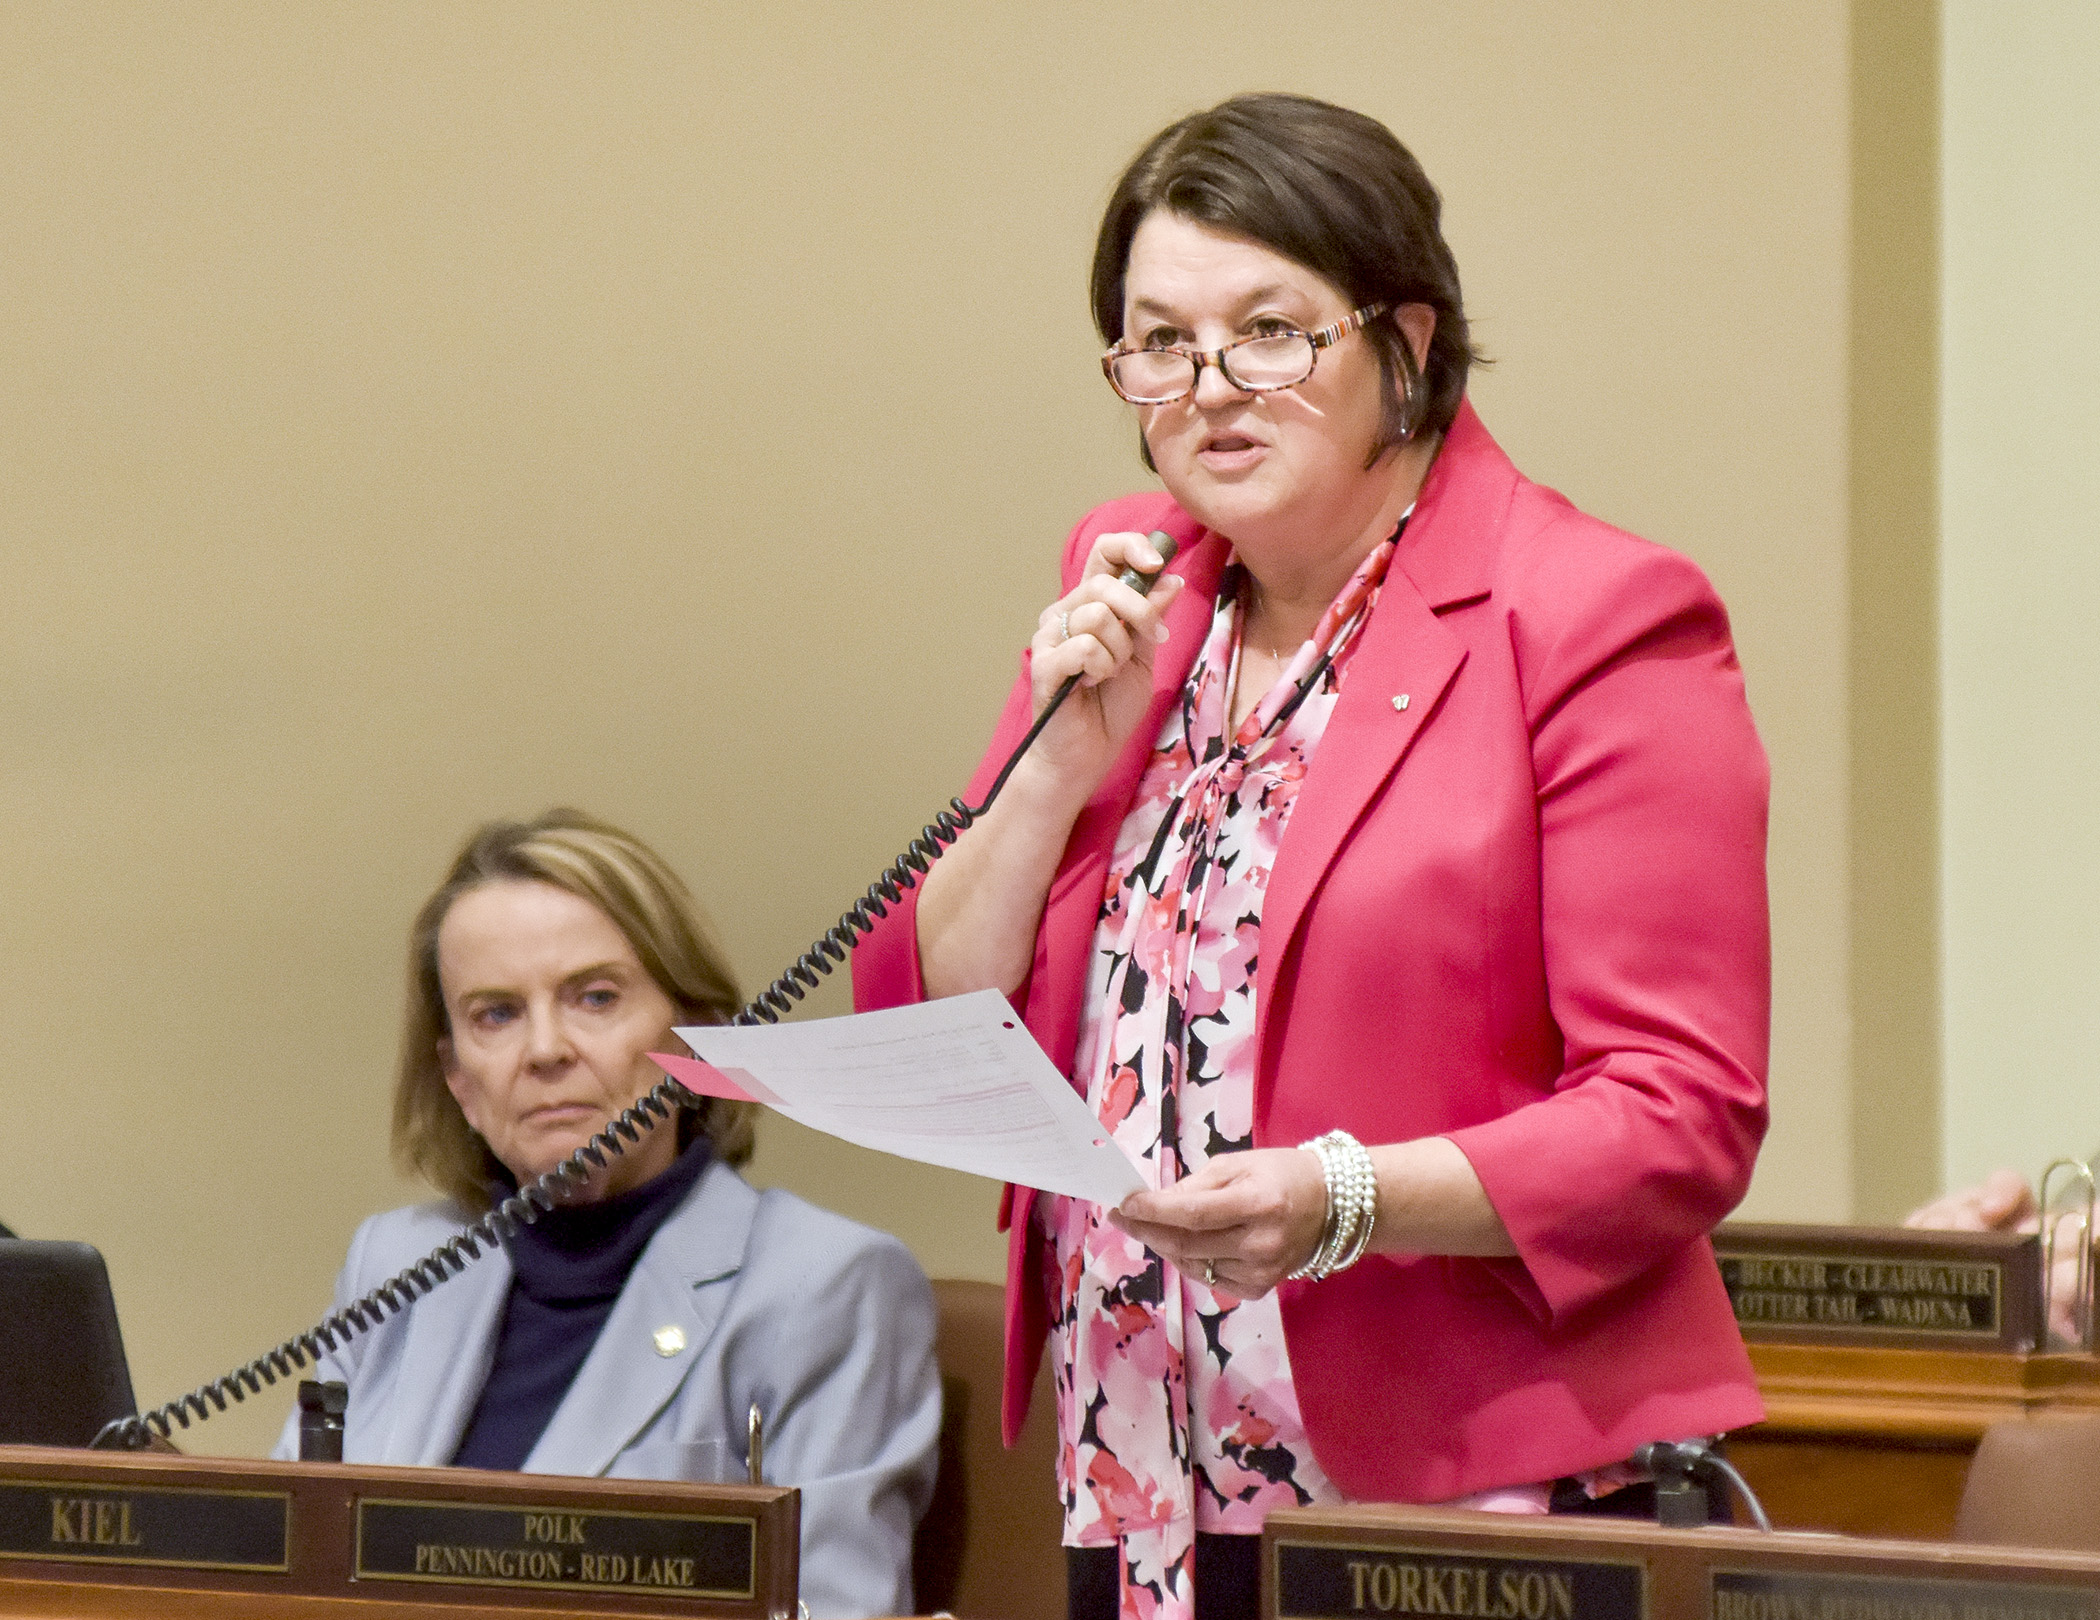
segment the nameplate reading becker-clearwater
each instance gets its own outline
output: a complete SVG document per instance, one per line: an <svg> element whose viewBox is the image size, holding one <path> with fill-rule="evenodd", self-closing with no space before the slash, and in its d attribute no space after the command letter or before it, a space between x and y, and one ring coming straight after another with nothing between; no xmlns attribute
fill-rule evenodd
<svg viewBox="0 0 2100 1620"><path fill-rule="evenodd" d="M2024 1353L2041 1344L2042 1312L2039 1240L2035 1235L1779 1224L1727 1223L1714 1232L1713 1244L1739 1327L1748 1340L1788 1340Z"/></svg>
<svg viewBox="0 0 2100 1620"><path fill-rule="evenodd" d="M357 1504L354 1578L647 1594L658 1597L751 1600L755 1591L756 1523L749 1517L544 1508L527 1505L360 1498Z"/></svg>
<svg viewBox="0 0 2100 1620"><path fill-rule="evenodd" d="M52 1479L0 1478L0 1557L157 1567L279 1573L287 1569L291 1495L285 1492L206 1490Z"/></svg>

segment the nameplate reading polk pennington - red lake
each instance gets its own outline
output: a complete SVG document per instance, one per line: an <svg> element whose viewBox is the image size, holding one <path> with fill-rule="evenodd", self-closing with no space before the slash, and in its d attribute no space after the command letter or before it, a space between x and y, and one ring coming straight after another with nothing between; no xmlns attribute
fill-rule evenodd
<svg viewBox="0 0 2100 1620"><path fill-rule="evenodd" d="M355 1578L628 1593L699 1599L748 1601L755 1594L757 1523L750 1517L587 1510L570 1507L362 1498L357 1503Z"/></svg>

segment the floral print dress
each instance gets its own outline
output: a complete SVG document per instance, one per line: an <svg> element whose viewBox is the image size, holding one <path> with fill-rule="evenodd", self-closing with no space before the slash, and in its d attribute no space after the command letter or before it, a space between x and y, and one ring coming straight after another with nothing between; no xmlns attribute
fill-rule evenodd
<svg viewBox="0 0 2100 1620"><path fill-rule="evenodd" d="M1225 733L1240 650L1238 570L1229 571L1204 645L1162 730L1118 838L1105 886L1074 1068L1093 1110L1154 1186L1173 1185L1219 1155L1253 1146L1255 984L1262 898L1294 801L1340 690L1357 633L1375 602L1395 545L1390 538L1373 551L1323 618L1310 647L1230 739ZM1100 1205L1062 1197L1039 1202L1056 1266L1049 1282L1060 1435L1059 1476L1068 1545L1119 1547L1122 1620L1187 1620L1195 1531L1256 1534L1270 1508L1340 1500L1309 1449L1295 1397L1276 1295L1244 1303L1183 1275L1106 1222ZM1296 676L1323 651L1331 662L1295 709L1285 712Z"/></svg>
<svg viewBox="0 0 2100 1620"><path fill-rule="evenodd" d="M1312 640L1229 740L1225 734L1240 654L1239 570L1228 569L1205 643L1161 732L1120 832L1104 885L1073 1072L1096 1115L1156 1188L1175 1184L1221 1154L1252 1148L1258 947L1263 896L1295 799L1342 688L1357 635L1376 604L1399 533L1375 549L1322 617ZM1117 1548L1121 1620L1192 1620L1195 1533L1257 1534L1271 1508L1341 1501L1314 1458L1297 1405L1276 1293L1244 1302L1182 1274L1105 1221L1100 1205L1049 1196L1036 1204L1055 1267L1045 1279L1057 1400L1066 1545ZM1526 1515L1547 1513L1553 1481L1483 1491L1445 1505ZM1648 1476L1618 1463L1564 1482L1582 1496L1600 1496ZM1328 664L1293 706L1296 687L1325 655Z"/></svg>

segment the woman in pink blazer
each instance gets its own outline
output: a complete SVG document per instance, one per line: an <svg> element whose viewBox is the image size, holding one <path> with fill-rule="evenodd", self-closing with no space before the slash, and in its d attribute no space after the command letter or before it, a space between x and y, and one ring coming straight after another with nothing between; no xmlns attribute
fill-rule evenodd
<svg viewBox="0 0 2100 1620"><path fill-rule="evenodd" d="M1640 1443L1722 1432L1762 1413L1705 1234L1743 1195L1764 1128L1769 959L1764 873L1767 776L1721 605L1694 564L1581 514L1513 469L1463 397L1471 346L1434 191L1404 148L1376 122L1299 97L1241 97L1163 131L1124 175L1103 225L1093 283L1111 383L1136 405L1145 453L1167 490L1110 503L1081 521L973 790L980 793L1052 691L1075 673L1082 681L987 814L857 951L853 970L862 1008L997 986L1151 1182L1115 1212L1016 1188L1009 1201L1007 1429L1017 1429L1046 1336L1055 1358L1074 1615L1251 1613L1251 1536L1276 1504L1389 1499L1532 1512L1611 1498ZM1149 597L1117 579L1159 570L1152 530L1179 546Z"/></svg>

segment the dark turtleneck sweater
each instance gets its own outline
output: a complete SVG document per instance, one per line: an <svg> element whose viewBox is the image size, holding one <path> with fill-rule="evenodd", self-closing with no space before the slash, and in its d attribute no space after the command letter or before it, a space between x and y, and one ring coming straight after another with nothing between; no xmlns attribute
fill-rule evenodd
<svg viewBox="0 0 2100 1620"><path fill-rule="evenodd" d="M632 1270L651 1238L699 1179L710 1157L708 1140L700 1136L664 1172L640 1187L595 1203L560 1206L520 1229L504 1244L513 1268L513 1281L485 1386L453 1460L454 1466L517 1470L530 1454L590 1352Z"/></svg>

